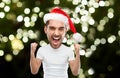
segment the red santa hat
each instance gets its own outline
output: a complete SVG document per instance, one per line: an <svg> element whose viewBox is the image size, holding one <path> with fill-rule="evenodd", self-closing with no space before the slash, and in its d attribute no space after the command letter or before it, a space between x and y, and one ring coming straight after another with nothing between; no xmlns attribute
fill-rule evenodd
<svg viewBox="0 0 120 78"><path fill-rule="evenodd" d="M49 20L52 19L58 20L63 22L68 26L70 26L67 28L71 28L70 29L74 34L73 33L73 38L76 42L80 42L82 39L82 37L80 33L77 33L76 29L69 15L61 9L57 7L56 7L52 9L50 13L45 14L43 18L44 23L45 23Z"/></svg>

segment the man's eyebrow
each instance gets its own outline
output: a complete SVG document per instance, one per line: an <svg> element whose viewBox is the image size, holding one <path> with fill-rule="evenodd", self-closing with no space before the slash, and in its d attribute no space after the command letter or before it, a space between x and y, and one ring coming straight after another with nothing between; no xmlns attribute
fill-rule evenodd
<svg viewBox="0 0 120 78"><path fill-rule="evenodd" d="M65 28L65 26L61 26L60 28Z"/></svg>
<svg viewBox="0 0 120 78"><path fill-rule="evenodd" d="M60 26L60 28L65 28L67 26ZM52 25L47 25L50 27L55 27Z"/></svg>

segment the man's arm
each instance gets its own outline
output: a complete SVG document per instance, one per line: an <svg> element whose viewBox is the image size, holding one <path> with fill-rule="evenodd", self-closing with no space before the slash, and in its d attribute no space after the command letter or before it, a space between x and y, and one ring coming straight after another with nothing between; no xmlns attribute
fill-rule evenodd
<svg viewBox="0 0 120 78"><path fill-rule="evenodd" d="M81 61L80 63L80 56L79 52L80 46L79 44L76 44L74 45L75 49L75 57L76 55L75 60L73 60L69 62L71 70L73 74L73 75L77 76L79 73Z"/></svg>
<svg viewBox="0 0 120 78"><path fill-rule="evenodd" d="M30 56L30 65L31 73L33 74L37 74L39 69L41 65L41 60L36 58L35 55L35 51L37 47L37 43L31 43L31 47Z"/></svg>

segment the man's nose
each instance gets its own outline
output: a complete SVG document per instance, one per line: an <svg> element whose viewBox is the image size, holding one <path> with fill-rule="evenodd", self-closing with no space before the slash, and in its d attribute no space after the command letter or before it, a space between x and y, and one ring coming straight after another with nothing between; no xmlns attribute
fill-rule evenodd
<svg viewBox="0 0 120 78"><path fill-rule="evenodd" d="M59 35L59 30L57 28L54 33L55 35Z"/></svg>

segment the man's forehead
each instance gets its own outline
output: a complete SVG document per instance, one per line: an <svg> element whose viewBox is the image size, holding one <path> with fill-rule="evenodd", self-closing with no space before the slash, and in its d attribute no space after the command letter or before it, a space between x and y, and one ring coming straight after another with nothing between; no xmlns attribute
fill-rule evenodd
<svg viewBox="0 0 120 78"><path fill-rule="evenodd" d="M49 23L56 23L65 24L63 21L51 19L50 21L49 19Z"/></svg>
<svg viewBox="0 0 120 78"><path fill-rule="evenodd" d="M47 25L50 25L55 26L53 25L58 26L65 26L65 23L61 21L57 20L49 20L49 24Z"/></svg>

